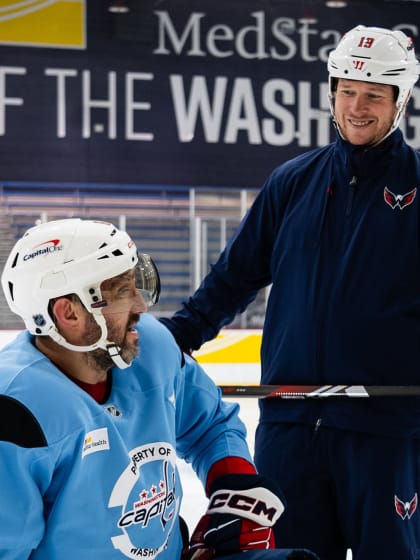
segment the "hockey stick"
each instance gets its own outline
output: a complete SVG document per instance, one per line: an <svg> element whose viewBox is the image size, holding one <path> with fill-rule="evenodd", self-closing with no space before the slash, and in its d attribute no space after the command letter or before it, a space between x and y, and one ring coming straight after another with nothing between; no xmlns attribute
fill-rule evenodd
<svg viewBox="0 0 420 560"><path fill-rule="evenodd" d="M364 398L369 397L411 397L420 396L420 386L396 386L340 385L235 385L220 385L223 397L242 397L265 398L300 399L315 398L338 397Z"/></svg>

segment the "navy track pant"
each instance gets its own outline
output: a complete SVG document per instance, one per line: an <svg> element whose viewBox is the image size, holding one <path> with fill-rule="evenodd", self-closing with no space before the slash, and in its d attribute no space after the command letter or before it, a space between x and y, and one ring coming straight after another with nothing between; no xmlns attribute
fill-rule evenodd
<svg viewBox="0 0 420 560"><path fill-rule="evenodd" d="M259 472L276 480L284 492L288 506L275 527L276 542L278 546L287 547L299 546L312 550L320 556L321 560L345 560L348 547L353 553L353 560L420 560L420 504L417 508L417 498L420 494L420 441L416 439L384 437L323 427L316 430L310 426L295 424L261 422L257 429L255 445L255 460Z"/></svg>

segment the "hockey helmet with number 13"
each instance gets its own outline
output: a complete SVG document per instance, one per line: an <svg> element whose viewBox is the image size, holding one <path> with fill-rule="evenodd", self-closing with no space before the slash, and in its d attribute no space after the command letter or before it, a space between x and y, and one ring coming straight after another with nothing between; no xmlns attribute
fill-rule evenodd
<svg viewBox="0 0 420 560"><path fill-rule="evenodd" d="M411 38L400 30L394 31L383 28L359 25L345 34L334 50L330 52L328 62L329 84L329 99L331 112L334 120L334 94L338 78L395 86L399 92L396 98L396 114L390 129L381 141L394 131L398 127L413 88L419 77L420 67L415 57L414 44Z"/></svg>
<svg viewBox="0 0 420 560"><path fill-rule="evenodd" d="M151 258L146 254L138 253L135 244L126 232L118 230L114 225L104 222L71 218L44 223L29 229L12 249L4 268L1 280L6 299L11 310L22 318L27 328L32 334L40 336L49 336L59 344L71 350L82 352L94 350L100 348L107 351L117 366L124 369L130 365L122 359L118 345L108 339L108 331L102 310L108 305L101 295L101 283L105 280L115 277L132 269L136 271L136 286L148 306L157 302L160 291L160 284L158 272ZM77 346L70 343L59 333L49 310L51 300L76 293L86 309L92 314L101 330L101 335L95 343L87 346Z"/></svg>

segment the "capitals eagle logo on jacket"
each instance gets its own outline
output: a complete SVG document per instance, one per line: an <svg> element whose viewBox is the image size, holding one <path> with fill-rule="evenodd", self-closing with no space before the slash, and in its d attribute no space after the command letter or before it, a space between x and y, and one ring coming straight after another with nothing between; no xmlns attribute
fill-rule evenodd
<svg viewBox="0 0 420 560"><path fill-rule="evenodd" d="M384 189L384 201L394 210L397 206L401 211L407 206L412 204L416 196L417 188L415 188L409 192L401 195L399 194L395 194L386 187Z"/></svg>
<svg viewBox="0 0 420 560"><path fill-rule="evenodd" d="M417 492L414 496L410 502L404 502L394 495L394 499L395 509L397 513L403 520L407 518L410 519L416 510L417 509L418 499Z"/></svg>

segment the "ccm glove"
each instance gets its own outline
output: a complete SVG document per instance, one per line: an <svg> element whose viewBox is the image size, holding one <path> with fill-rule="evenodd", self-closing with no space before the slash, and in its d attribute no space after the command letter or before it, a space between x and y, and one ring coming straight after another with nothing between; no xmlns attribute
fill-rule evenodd
<svg viewBox="0 0 420 560"><path fill-rule="evenodd" d="M256 474L227 474L214 480L210 488L210 493L208 509L199 522L191 538L189 550L184 553L182 560L194 560L212 558L216 556L230 554L247 550L275 548L275 543L272 528L284 510L284 500L279 497L279 490L263 476Z"/></svg>

